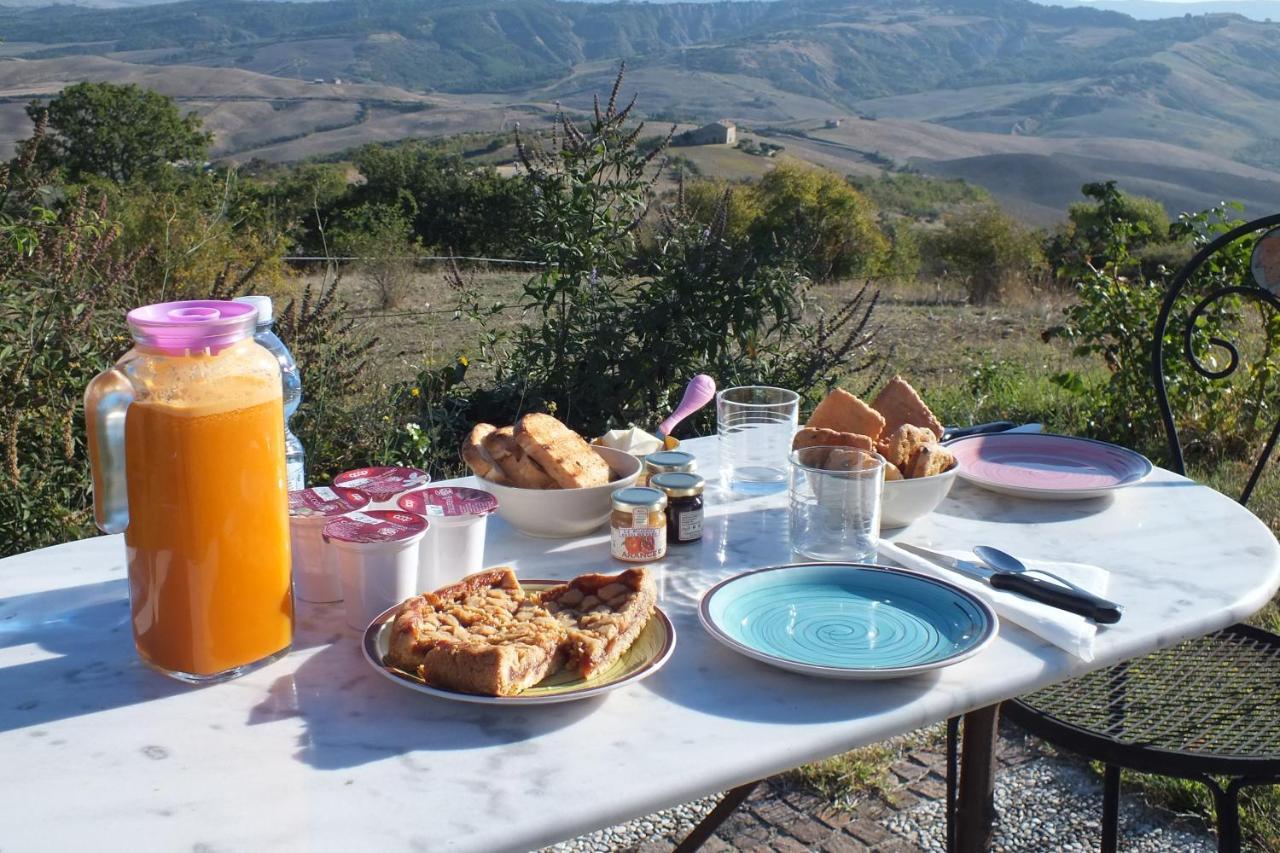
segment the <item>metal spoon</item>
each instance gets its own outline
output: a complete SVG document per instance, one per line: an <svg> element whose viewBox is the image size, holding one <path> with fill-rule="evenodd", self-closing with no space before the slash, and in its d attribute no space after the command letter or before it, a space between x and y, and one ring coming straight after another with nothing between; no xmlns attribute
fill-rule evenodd
<svg viewBox="0 0 1280 853"><path fill-rule="evenodd" d="M1017 574L1037 573L1051 578L1083 597L1088 598L1099 611L1106 612L1109 616L1111 611L1115 611L1115 618L1108 621L1118 621L1122 606L1094 594L1072 582L1052 572L1040 569L1030 569L1020 560L1012 555L990 546L979 545L972 548L973 554L996 571ZM1103 618L1095 621L1104 622Z"/></svg>

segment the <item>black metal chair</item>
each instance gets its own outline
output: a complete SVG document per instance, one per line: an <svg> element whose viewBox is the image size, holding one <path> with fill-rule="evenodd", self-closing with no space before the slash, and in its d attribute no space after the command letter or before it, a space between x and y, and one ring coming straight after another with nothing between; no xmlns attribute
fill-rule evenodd
<svg viewBox="0 0 1280 853"><path fill-rule="evenodd" d="M1210 789L1215 803L1220 851L1238 851L1241 846L1238 793L1245 786L1280 783L1280 636L1239 623L1203 637L1006 702L1002 707L1006 717L1038 738L1105 764L1102 851L1116 850L1121 768L1201 781ZM1165 384L1163 340L1177 301L1193 277L1220 251L1237 240L1254 239L1254 281L1219 285L1188 311L1181 355L1189 359L1195 370L1212 381L1233 375L1241 359L1234 344L1216 337L1208 341L1230 356L1226 368L1216 369L1202 362L1193 347L1196 321L1225 297L1257 300L1280 312L1280 298L1268 288L1280 288L1280 213L1241 225L1205 246L1174 278L1164 300L1154 331L1152 371L1170 451L1171 469L1185 474L1184 459ZM1246 505L1275 447L1280 431L1280 420L1270 434L1239 500ZM1265 266L1273 271L1259 282L1257 270ZM1261 263L1267 250L1271 266ZM1225 785L1213 777L1230 779Z"/></svg>

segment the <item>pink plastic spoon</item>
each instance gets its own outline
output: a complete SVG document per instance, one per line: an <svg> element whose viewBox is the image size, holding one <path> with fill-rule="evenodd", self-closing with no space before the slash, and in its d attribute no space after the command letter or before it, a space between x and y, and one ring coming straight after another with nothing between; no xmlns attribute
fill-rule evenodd
<svg viewBox="0 0 1280 853"><path fill-rule="evenodd" d="M714 398L716 391L716 382L709 376L702 373L692 378L685 391L681 401L677 407L658 427L658 437L665 439L679 423L706 405Z"/></svg>

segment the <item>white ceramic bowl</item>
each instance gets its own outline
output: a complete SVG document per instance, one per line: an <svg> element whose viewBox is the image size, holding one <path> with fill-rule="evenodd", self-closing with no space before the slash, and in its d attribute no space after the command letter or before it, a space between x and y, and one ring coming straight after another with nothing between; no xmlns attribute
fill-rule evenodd
<svg viewBox="0 0 1280 853"><path fill-rule="evenodd" d="M948 494L955 482L959 465L954 465L948 471L928 477L886 481L883 487L881 529L902 528L933 511Z"/></svg>
<svg viewBox="0 0 1280 853"><path fill-rule="evenodd" d="M592 449L610 465L614 478L608 485L585 488L544 490L519 488L481 480L481 487L495 495L498 502L497 516L528 535L546 538L567 538L588 534L606 523L612 510L611 496L614 491L634 484L641 471L641 459L626 452L594 445Z"/></svg>

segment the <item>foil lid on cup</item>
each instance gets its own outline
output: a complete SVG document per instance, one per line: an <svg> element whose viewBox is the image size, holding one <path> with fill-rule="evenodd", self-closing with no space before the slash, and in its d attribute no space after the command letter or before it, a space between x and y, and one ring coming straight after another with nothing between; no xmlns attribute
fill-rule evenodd
<svg viewBox="0 0 1280 853"><path fill-rule="evenodd" d="M369 494L373 500L381 502L390 500L403 493L423 486L430 482L430 475L419 469L407 467L370 467L351 470L338 475L333 482L334 487L356 488Z"/></svg>
<svg viewBox="0 0 1280 853"><path fill-rule="evenodd" d="M498 502L494 495L482 490L470 488L442 486L424 489L401 496L398 501L400 508L407 511L430 517L454 517L487 515L497 510Z"/></svg>
<svg viewBox="0 0 1280 853"><path fill-rule="evenodd" d="M338 516L361 509L369 504L371 499L368 493L357 489L343 488L317 487L293 491L289 492L289 505L290 515L296 517L321 517Z"/></svg>
<svg viewBox="0 0 1280 853"><path fill-rule="evenodd" d="M413 538L425 532L428 526L426 519L418 515L394 510L355 511L325 523L322 533L325 539L362 544L402 541Z"/></svg>

